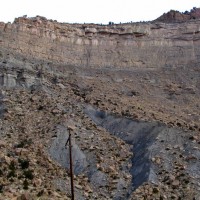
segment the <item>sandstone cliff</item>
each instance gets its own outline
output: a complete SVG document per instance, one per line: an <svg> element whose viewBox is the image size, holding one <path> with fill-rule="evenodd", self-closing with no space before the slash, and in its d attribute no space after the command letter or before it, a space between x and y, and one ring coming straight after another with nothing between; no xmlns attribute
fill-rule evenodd
<svg viewBox="0 0 200 200"><path fill-rule="evenodd" d="M151 23L140 23L116 25L104 26L92 24L62 24L39 16L34 18L28 18L22 17L15 19L14 23L0 24L0 40L1 48L30 57L61 63L74 66L88 66L97 68L106 67L110 67L121 68L125 67L156 68L164 67L183 66L193 62L199 62L200 54L200 20L190 20L179 24L157 22Z"/></svg>

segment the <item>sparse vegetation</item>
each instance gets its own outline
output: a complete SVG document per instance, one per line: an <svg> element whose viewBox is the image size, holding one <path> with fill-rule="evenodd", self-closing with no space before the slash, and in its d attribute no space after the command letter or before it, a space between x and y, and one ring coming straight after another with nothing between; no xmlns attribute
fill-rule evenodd
<svg viewBox="0 0 200 200"><path fill-rule="evenodd" d="M3 173L1 169L0 170L0 178L3 174Z"/></svg>
<svg viewBox="0 0 200 200"><path fill-rule="evenodd" d="M12 160L9 166L9 169L13 171L15 170L15 162L13 161Z"/></svg>
<svg viewBox="0 0 200 200"><path fill-rule="evenodd" d="M23 174L26 179L28 179L32 180L34 178L33 171L31 170L26 170L22 172L24 173Z"/></svg>
<svg viewBox="0 0 200 200"><path fill-rule="evenodd" d="M7 176L7 178L15 177L16 176L15 171L16 170L13 170L9 171L9 172Z"/></svg>
<svg viewBox="0 0 200 200"><path fill-rule="evenodd" d="M32 139L22 139L24 140L20 141L20 143L16 145L16 148L24 148L31 145L32 143Z"/></svg>
<svg viewBox="0 0 200 200"><path fill-rule="evenodd" d="M28 160L24 160L19 158L18 161L19 162L22 169L25 169L29 167L29 161Z"/></svg>
<svg viewBox="0 0 200 200"><path fill-rule="evenodd" d="M26 178L23 183L23 189L28 190L28 186L29 184Z"/></svg>
<svg viewBox="0 0 200 200"><path fill-rule="evenodd" d="M109 25L114 25L114 22L109 22Z"/></svg>
<svg viewBox="0 0 200 200"><path fill-rule="evenodd" d="M3 191L3 186L4 185L0 184L0 193L4 192Z"/></svg>

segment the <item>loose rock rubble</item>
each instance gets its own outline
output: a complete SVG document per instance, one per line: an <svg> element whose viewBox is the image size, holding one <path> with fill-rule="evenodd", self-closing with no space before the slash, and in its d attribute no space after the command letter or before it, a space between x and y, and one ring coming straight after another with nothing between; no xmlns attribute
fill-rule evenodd
<svg viewBox="0 0 200 200"><path fill-rule="evenodd" d="M0 143L1 153L1 173L0 177L1 183L1 199L35 199L40 197L42 199L69 199L70 195L70 187L69 172L52 159L48 152L49 147L56 136L56 126L60 125L66 126L69 120L73 120L77 128L73 137L80 148L86 155L88 164L87 169L83 172L75 176L75 190L80 199L94 198L99 199L111 198L111 196L126 194L126 188L130 186L130 177L129 172L121 169L126 166L126 164L131 156L128 145L116 138L111 136L104 130L99 129L89 119L85 117L82 111L80 101L79 103L69 87L66 87L65 92L61 90L59 86L52 85L46 93L42 87L35 90L19 88L9 89L2 90L4 94L4 104L6 108L6 112L1 121L1 126L2 134ZM120 180L123 188L121 193L117 194L118 185Z"/></svg>

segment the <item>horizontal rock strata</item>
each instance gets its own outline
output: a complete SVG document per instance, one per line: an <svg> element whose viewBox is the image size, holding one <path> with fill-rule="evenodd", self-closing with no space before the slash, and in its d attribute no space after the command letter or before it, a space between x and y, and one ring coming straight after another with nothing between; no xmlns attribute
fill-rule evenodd
<svg viewBox="0 0 200 200"><path fill-rule="evenodd" d="M175 24L171 23L167 24L161 22L124 24L113 25L77 24L71 24L61 23L38 16L34 18L28 18L22 17L18 18L12 23L0 23L0 43L1 49L9 49L10 51L17 52L26 56L34 58L83 67L86 66L101 68L102 67L113 67L117 68L130 67L150 68L169 67L180 65L185 65L192 62L198 63L200 56L200 20L190 20L186 22Z"/></svg>

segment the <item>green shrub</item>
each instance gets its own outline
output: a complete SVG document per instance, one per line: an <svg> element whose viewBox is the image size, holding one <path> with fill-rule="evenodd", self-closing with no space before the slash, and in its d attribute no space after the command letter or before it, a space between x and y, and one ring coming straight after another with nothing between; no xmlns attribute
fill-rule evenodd
<svg viewBox="0 0 200 200"><path fill-rule="evenodd" d="M0 193L4 192L3 191L3 185L0 184Z"/></svg>
<svg viewBox="0 0 200 200"><path fill-rule="evenodd" d="M34 178L33 171L31 170L27 170L23 172L23 174L25 177L26 178L32 180Z"/></svg>
<svg viewBox="0 0 200 200"><path fill-rule="evenodd" d="M28 181L25 179L23 183L23 189L27 190L28 188Z"/></svg>
<svg viewBox="0 0 200 200"><path fill-rule="evenodd" d="M25 139L21 141L20 142L20 143L16 145L16 148L23 148L27 146L30 146L32 143L32 139Z"/></svg>
<svg viewBox="0 0 200 200"><path fill-rule="evenodd" d="M15 177L16 175L15 176L15 172L16 171L12 170L8 173L7 178Z"/></svg>
<svg viewBox="0 0 200 200"><path fill-rule="evenodd" d="M14 161L10 161L12 162L9 164L9 169L13 171L15 170L15 165Z"/></svg>
<svg viewBox="0 0 200 200"><path fill-rule="evenodd" d="M19 162L22 169L27 169L29 166L29 161L28 160L24 160L19 158L18 161Z"/></svg>
<svg viewBox="0 0 200 200"><path fill-rule="evenodd" d="M0 168L0 178L3 174L3 172Z"/></svg>

